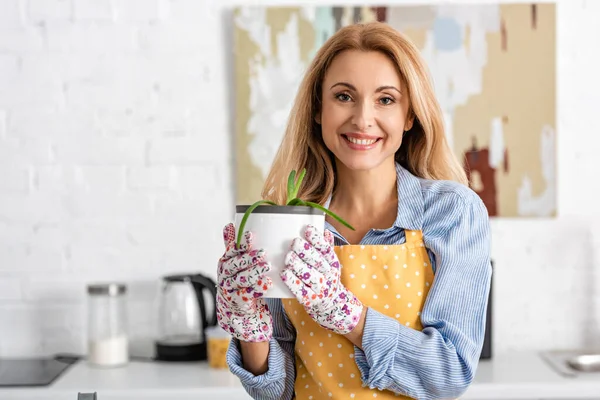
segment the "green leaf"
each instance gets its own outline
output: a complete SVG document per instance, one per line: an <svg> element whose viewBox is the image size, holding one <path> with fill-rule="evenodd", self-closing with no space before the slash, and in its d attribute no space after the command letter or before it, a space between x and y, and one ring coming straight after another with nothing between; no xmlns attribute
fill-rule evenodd
<svg viewBox="0 0 600 400"><path fill-rule="evenodd" d="M354 231L355 229L348 223L340 217L338 216L334 213L322 206L316 203L307 201L303 201L304 204L318 209L325 212L325 213L344 225L345 226Z"/></svg>
<svg viewBox="0 0 600 400"><path fill-rule="evenodd" d="M292 193L294 192L296 171L292 170L288 178L287 187L287 200L288 202L296 196Z"/></svg>
<svg viewBox="0 0 600 400"><path fill-rule="evenodd" d="M286 204L288 206L292 206L305 205L303 201L302 200L297 198L293 198Z"/></svg>
<svg viewBox="0 0 600 400"><path fill-rule="evenodd" d="M298 193L304 178L306 173L306 169L303 169L300 173L298 177L297 181L295 185L292 198L294 198L298 196Z"/></svg>
<svg viewBox="0 0 600 400"><path fill-rule="evenodd" d="M267 200L259 200L250 206L245 212L239 227L238 229L238 233L236 245L239 248L244 230L247 220L250 215L258 206L266 204L273 205L277 205L277 204L271 201Z"/></svg>

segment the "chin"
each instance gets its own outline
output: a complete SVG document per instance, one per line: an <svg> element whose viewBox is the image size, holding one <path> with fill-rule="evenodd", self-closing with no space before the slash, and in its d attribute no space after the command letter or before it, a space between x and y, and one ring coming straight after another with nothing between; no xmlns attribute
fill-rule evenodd
<svg viewBox="0 0 600 400"><path fill-rule="evenodd" d="M342 164L346 168L353 171L367 171L375 169L381 166L386 160L384 159L377 159L370 157L342 157L337 159L338 163Z"/></svg>

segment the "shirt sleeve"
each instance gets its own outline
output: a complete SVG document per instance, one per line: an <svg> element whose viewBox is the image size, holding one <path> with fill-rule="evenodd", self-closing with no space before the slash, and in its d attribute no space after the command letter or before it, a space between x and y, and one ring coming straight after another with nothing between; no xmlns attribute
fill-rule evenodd
<svg viewBox="0 0 600 400"><path fill-rule="evenodd" d="M483 344L488 297L491 279L489 218L485 206L475 194L466 198L450 192L441 206L429 217L428 230L423 232L426 246L434 256L436 266L434 280L421 314L422 331L412 329L372 309L368 308L362 340L363 350L355 346L355 360L360 370L363 383L371 388L386 389L418 399L449 398L459 398L468 388L474 378Z"/></svg>
<svg viewBox="0 0 600 400"><path fill-rule="evenodd" d="M256 376L243 368L242 357L239 347L239 342L236 338L231 341L227 354L227 362L231 372L239 378L243 387L253 399L262 400L288 400L293 398L295 377L295 364L294 349L296 333L294 328L285 313L280 299L265 299L271 313L273 321L273 336L269 343L268 370L264 374Z"/></svg>

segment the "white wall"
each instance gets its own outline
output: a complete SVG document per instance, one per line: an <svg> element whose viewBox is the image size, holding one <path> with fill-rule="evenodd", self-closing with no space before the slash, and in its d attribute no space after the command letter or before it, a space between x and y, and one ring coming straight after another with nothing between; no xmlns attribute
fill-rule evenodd
<svg viewBox="0 0 600 400"><path fill-rule="evenodd" d="M225 11L244 2L196 0L0 0L0 357L84 351L86 281L113 279L131 283L131 335L139 337L152 332L154 313L152 307L158 277L169 272L202 271L214 276L215 262L222 252L221 229L233 214L231 121L232 77L231 25ZM495 349L497 353L514 349L568 347L600 342L600 258L593 253L600 251L600 213L596 207L600 186L595 163L600 146L600 122L597 117L600 100L600 53L598 49L600 1L561 1L558 8L559 218L544 220L493 220L495 272ZM262 2L262 4L297 4L287 0ZM381 2L364 0L362 4Z"/></svg>

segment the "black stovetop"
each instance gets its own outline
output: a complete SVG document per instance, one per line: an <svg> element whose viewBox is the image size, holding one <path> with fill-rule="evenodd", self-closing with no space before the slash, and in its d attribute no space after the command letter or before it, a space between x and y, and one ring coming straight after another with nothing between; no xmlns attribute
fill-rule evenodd
<svg viewBox="0 0 600 400"><path fill-rule="evenodd" d="M0 387L17 387L46 386L50 384L64 372L68 368L76 362L77 358L61 357L53 357L51 358L30 358L26 359L0 358Z"/></svg>

